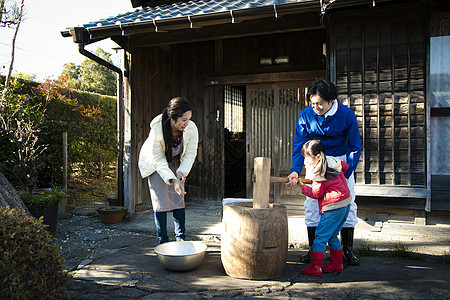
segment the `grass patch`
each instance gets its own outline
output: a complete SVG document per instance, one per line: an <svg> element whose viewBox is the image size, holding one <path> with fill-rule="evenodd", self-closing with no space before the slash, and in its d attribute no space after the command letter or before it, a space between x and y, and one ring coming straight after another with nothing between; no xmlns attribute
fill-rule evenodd
<svg viewBox="0 0 450 300"><path fill-rule="evenodd" d="M365 243L360 246L357 251L360 256L371 257L396 257L409 259L416 260L424 260L424 257L420 254L412 251L405 245L398 243L393 245L391 249L387 250L378 250L375 245L369 243ZM443 255L449 260L450 260L450 256Z"/></svg>
<svg viewBox="0 0 450 300"><path fill-rule="evenodd" d="M445 251L442 256L439 260L440 263L443 264L450 265L450 253L449 251Z"/></svg>
<svg viewBox="0 0 450 300"><path fill-rule="evenodd" d="M68 183L67 197L67 201L66 205L68 210L76 208L95 208L101 205L108 204L107 200L107 196L117 194L117 182L115 172L116 171L112 170L102 178L98 178L98 176L94 174L79 173L71 174L71 177Z"/></svg>
<svg viewBox="0 0 450 300"><path fill-rule="evenodd" d="M376 246L369 243L365 243L358 248L358 252L360 256L378 256L379 254L376 248Z"/></svg>
<svg viewBox="0 0 450 300"><path fill-rule="evenodd" d="M375 245L369 243L365 243L356 249L355 250L360 257L395 257L409 259L414 260L425 261L442 264L450 265L450 251L446 251L441 255L431 255L416 253L412 251L405 245L399 243L395 244L388 250L378 250Z"/></svg>
<svg viewBox="0 0 450 300"><path fill-rule="evenodd" d="M396 257L411 259L416 260L423 260L423 259L420 254L412 252L408 247L402 244L395 244L391 250L389 252L389 256Z"/></svg>

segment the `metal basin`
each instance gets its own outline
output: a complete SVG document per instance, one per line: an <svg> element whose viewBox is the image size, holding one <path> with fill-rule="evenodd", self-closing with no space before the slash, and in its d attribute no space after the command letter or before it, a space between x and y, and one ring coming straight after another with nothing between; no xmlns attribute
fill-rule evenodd
<svg viewBox="0 0 450 300"><path fill-rule="evenodd" d="M164 269L171 271L187 271L192 270L198 267L202 262L204 258L206 252L207 246L201 242L195 241L178 241L174 242L170 242L159 245L155 248L159 262Z"/></svg>

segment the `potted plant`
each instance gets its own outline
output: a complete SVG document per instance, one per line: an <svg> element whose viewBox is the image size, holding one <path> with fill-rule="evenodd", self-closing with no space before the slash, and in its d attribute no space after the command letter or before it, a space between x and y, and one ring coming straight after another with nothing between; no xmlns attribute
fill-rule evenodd
<svg viewBox="0 0 450 300"><path fill-rule="evenodd" d="M97 208L97 211L100 217L100 220L104 223L118 223L122 221L127 211L127 208L120 206L105 206Z"/></svg>
<svg viewBox="0 0 450 300"><path fill-rule="evenodd" d="M20 193L21 198L27 207L30 212L34 217L38 219L43 217L43 223L49 226L47 228L53 236L56 232L58 209L59 202L66 196L66 193L60 189L56 188L43 188L41 189L35 189L30 193L26 192Z"/></svg>

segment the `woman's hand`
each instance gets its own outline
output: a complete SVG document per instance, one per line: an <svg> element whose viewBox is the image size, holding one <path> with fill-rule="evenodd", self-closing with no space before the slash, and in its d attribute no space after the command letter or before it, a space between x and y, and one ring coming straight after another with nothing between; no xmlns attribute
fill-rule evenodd
<svg viewBox="0 0 450 300"><path fill-rule="evenodd" d="M182 172L178 172L177 174L177 178L180 182L180 183L184 185L185 183L186 178Z"/></svg>
<svg viewBox="0 0 450 300"><path fill-rule="evenodd" d="M295 171L293 172L288 176L288 181L289 179L288 185L294 186L292 185L297 185L299 181L298 173Z"/></svg>
<svg viewBox="0 0 450 300"><path fill-rule="evenodd" d="M179 181L181 180L176 179L174 181L173 179L173 184L175 192L177 192L177 194L181 195L185 195L186 193L184 189L184 185Z"/></svg>

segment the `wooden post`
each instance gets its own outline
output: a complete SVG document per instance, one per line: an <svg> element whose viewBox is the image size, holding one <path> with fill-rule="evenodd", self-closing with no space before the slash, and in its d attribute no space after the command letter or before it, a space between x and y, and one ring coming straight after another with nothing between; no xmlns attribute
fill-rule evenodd
<svg viewBox="0 0 450 300"><path fill-rule="evenodd" d="M68 151L67 136L67 132L63 132L62 138L63 142L62 153L63 151L63 188L64 192L67 192L68 171ZM65 197L59 202L58 211L58 217L61 218L63 217L65 213L66 201L66 197Z"/></svg>
<svg viewBox="0 0 450 300"><path fill-rule="evenodd" d="M124 99L123 76L120 70L117 77L117 131L118 149L117 172L117 180L118 200L121 206L126 206L130 213L134 213L135 200L128 199L125 204L124 193L124 134L125 122L124 115L125 117L124 108ZM133 204L130 204L132 200Z"/></svg>
<svg viewBox="0 0 450 300"><path fill-rule="evenodd" d="M253 208L269 208L270 177L271 159L266 157L256 157L254 160L254 170L256 179L253 188Z"/></svg>

